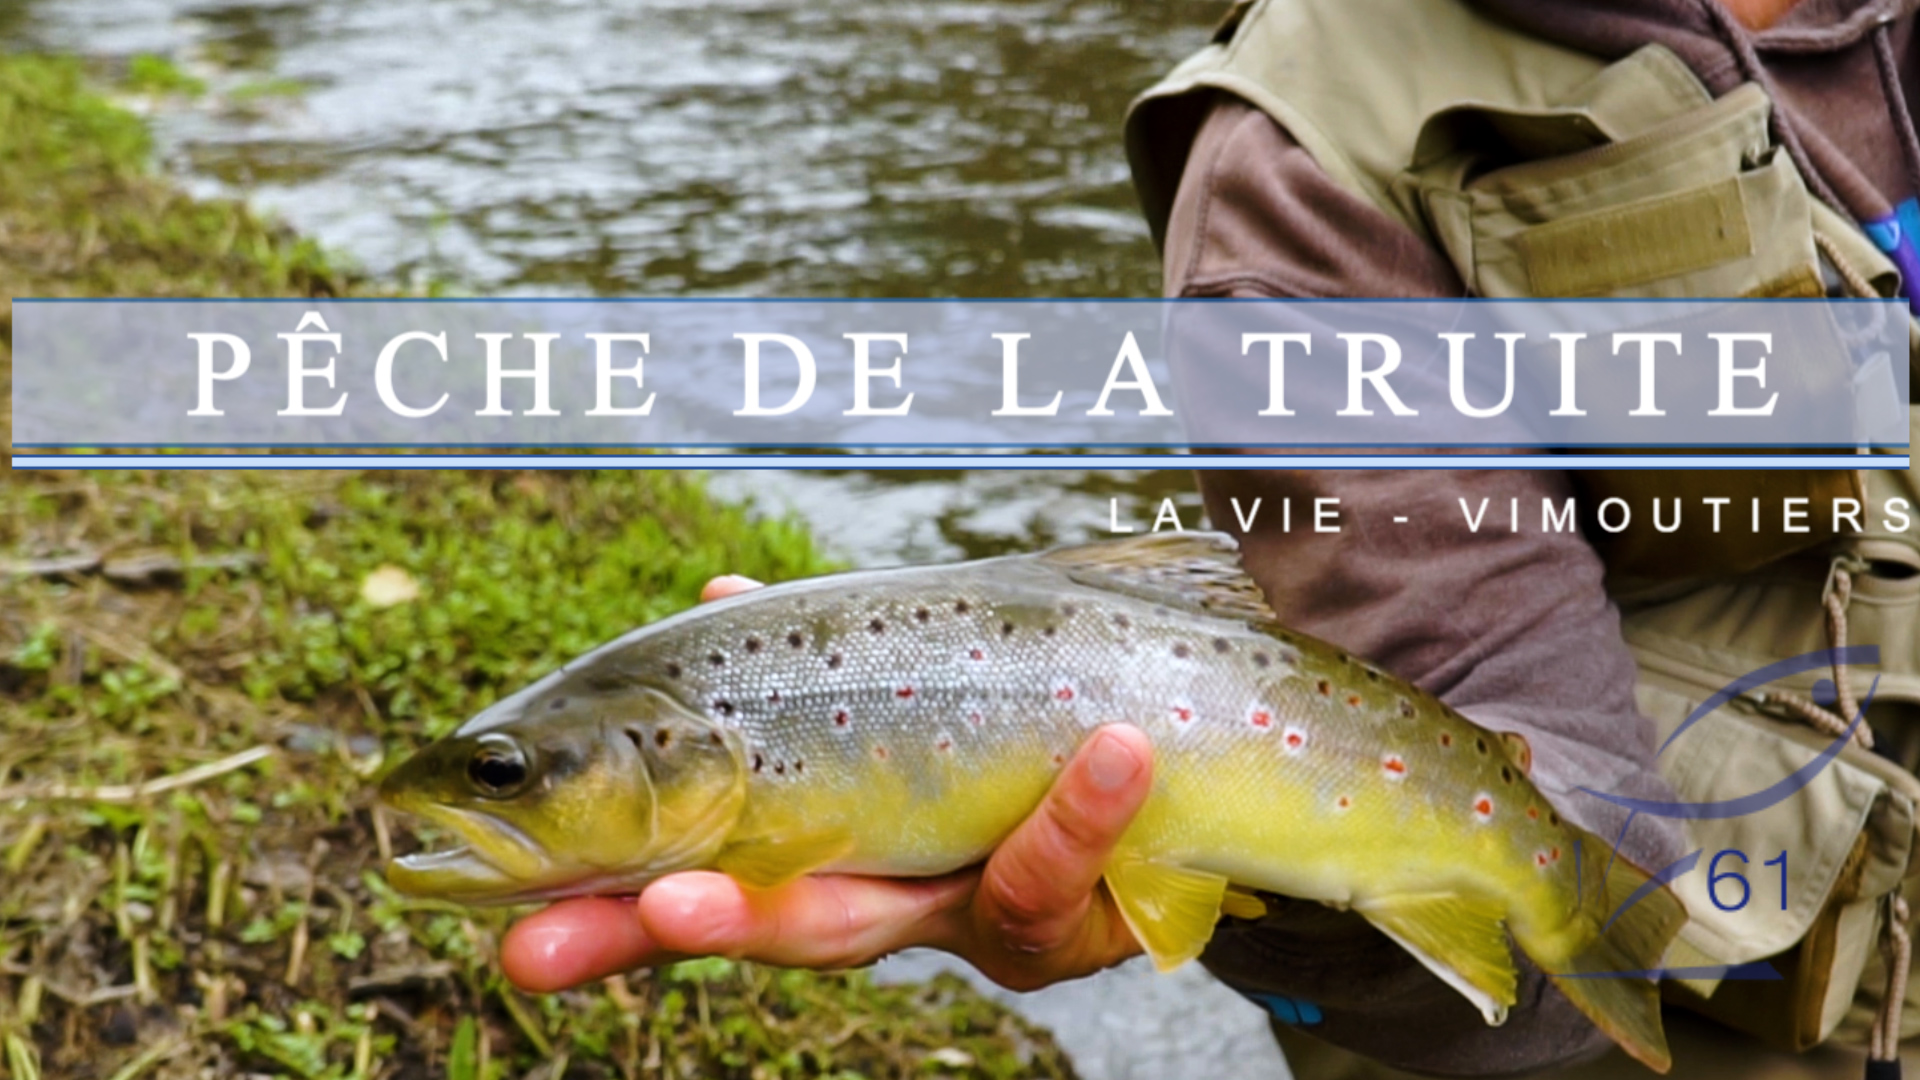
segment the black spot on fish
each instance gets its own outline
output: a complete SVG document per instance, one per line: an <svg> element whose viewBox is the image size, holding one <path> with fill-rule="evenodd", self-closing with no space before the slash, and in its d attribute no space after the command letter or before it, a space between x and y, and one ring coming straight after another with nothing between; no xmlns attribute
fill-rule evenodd
<svg viewBox="0 0 1920 1080"><path fill-rule="evenodd" d="M876 634L882 633L885 629L885 624L883 620L879 618L873 618L868 625L868 629L872 632Z"/></svg>
<svg viewBox="0 0 1920 1080"><path fill-rule="evenodd" d="M724 745L724 739L717 731L709 734L709 741L712 745L717 746Z"/></svg>
<svg viewBox="0 0 1920 1080"><path fill-rule="evenodd" d="M790 646L796 649L804 647L805 641L804 636L800 633L796 631L791 633L787 637L787 641Z"/></svg>
<svg viewBox="0 0 1920 1080"><path fill-rule="evenodd" d="M1224 654L1230 651L1231 645L1225 638L1215 638L1212 643L1214 650L1218 653Z"/></svg>
<svg viewBox="0 0 1920 1080"><path fill-rule="evenodd" d="M1062 604L1060 611L1063 617L1071 618L1077 614L1077 607L1072 604Z"/></svg>
<svg viewBox="0 0 1920 1080"><path fill-rule="evenodd" d="M683 672L681 666L677 663L667 663L665 670L667 676L672 679L677 679L681 677Z"/></svg>
<svg viewBox="0 0 1920 1080"><path fill-rule="evenodd" d="M1500 776L1503 783L1510 784L1513 782L1513 774L1512 769L1508 766L1502 765L1500 769Z"/></svg>
<svg viewBox="0 0 1920 1080"><path fill-rule="evenodd" d="M1003 636L1011 636L1014 632L1015 628L1013 623L1009 622L1003 622L1001 629Z"/></svg>
<svg viewBox="0 0 1920 1080"><path fill-rule="evenodd" d="M1266 668L1271 665L1271 657L1265 652L1261 651L1257 651L1252 654L1252 660L1257 667Z"/></svg>
<svg viewBox="0 0 1920 1080"><path fill-rule="evenodd" d="M782 700L782 696L777 690L769 693L768 700L770 703L779 704Z"/></svg>
<svg viewBox="0 0 1920 1080"><path fill-rule="evenodd" d="M1115 626L1123 630L1131 629L1132 624L1130 618L1126 615L1122 613L1113 615L1113 622Z"/></svg>
<svg viewBox="0 0 1920 1080"><path fill-rule="evenodd" d="M1369 667L1362 670L1366 678L1372 681L1378 681L1381 677L1379 672Z"/></svg>
<svg viewBox="0 0 1920 1080"><path fill-rule="evenodd" d="M748 638L743 645L749 653L756 653L761 649L762 645L761 641L757 638Z"/></svg>
<svg viewBox="0 0 1920 1080"><path fill-rule="evenodd" d="M658 748L665 749L672 743L672 734L670 730L665 728L660 728L655 730L654 737L655 744Z"/></svg>
<svg viewBox="0 0 1920 1080"><path fill-rule="evenodd" d="M1332 686L1330 681L1323 679L1317 682L1316 686L1317 692L1323 696L1331 696L1332 690Z"/></svg>
<svg viewBox="0 0 1920 1080"><path fill-rule="evenodd" d="M1558 827L1561 823L1557 813L1550 811L1548 815L1548 821L1551 826Z"/></svg>
<svg viewBox="0 0 1920 1080"><path fill-rule="evenodd" d="M715 651L709 655L708 659L710 664L714 666L720 666L724 664L726 658L722 653Z"/></svg>
<svg viewBox="0 0 1920 1080"><path fill-rule="evenodd" d="M954 610L956 614L964 615L969 612L970 606L966 600L957 600L954 605Z"/></svg>
<svg viewBox="0 0 1920 1080"><path fill-rule="evenodd" d="M774 767L775 774L784 775L786 770L785 763L783 762L776 762Z"/></svg>
<svg viewBox="0 0 1920 1080"><path fill-rule="evenodd" d="M1190 648L1184 643L1177 643L1172 646L1172 655L1177 658L1184 659L1188 658L1191 653Z"/></svg>
<svg viewBox="0 0 1920 1080"><path fill-rule="evenodd" d="M553 699L548 706L551 711L558 711L565 708L567 704L567 699L563 697Z"/></svg>
<svg viewBox="0 0 1920 1080"><path fill-rule="evenodd" d="M760 773L764 765L764 761L761 754L756 753L753 755L751 767L754 773Z"/></svg>
<svg viewBox="0 0 1920 1080"><path fill-rule="evenodd" d="M793 765L796 776L804 771L804 760L800 759L796 759Z"/></svg>
<svg viewBox="0 0 1920 1080"><path fill-rule="evenodd" d="M930 611L923 607L916 609L914 616L917 621L924 624L930 619Z"/></svg>
<svg viewBox="0 0 1920 1080"><path fill-rule="evenodd" d="M1480 754L1484 755L1489 752L1489 747L1485 737L1477 737L1475 743L1476 749Z"/></svg>
<svg viewBox="0 0 1920 1080"><path fill-rule="evenodd" d="M1412 701L1405 698L1401 698L1398 703L1399 712L1404 717L1411 718L1416 715L1416 707ZM1451 736L1447 736L1448 743L1450 743Z"/></svg>
<svg viewBox="0 0 1920 1080"><path fill-rule="evenodd" d="M1051 637L1055 636L1057 627L1052 626L1048 626L1043 629L1043 635L1047 637Z"/></svg>
<svg viewBox="0 0 1920 1080"><path fill-rule="evenodd" d="M843 661L842 655L836 653L829 656L826 661L828 669L836 669L840 667Z"/></svg>
<svg viewBox="0 0 1920 1080"><path fill-rule="evenodd" d="M634 747L636 750L644 751L644 739L642 733L638 729L631 727L623 729L623 733Z"/></svg>
<svg viewBox="0 0 1920 1080"><path fill-rule="evenodd" d="M1344 652L1337 653L1337 661L1341 664L1345 665L1352 663L1352 657L1348 654Z"/></svg>
<svg viewBox="0 0 1920 1080"><path fill-rule="evenodd" d="M714 707L723 716L731 717L736 709L731 702L724 699L719 699L714 702Z"/></svg>

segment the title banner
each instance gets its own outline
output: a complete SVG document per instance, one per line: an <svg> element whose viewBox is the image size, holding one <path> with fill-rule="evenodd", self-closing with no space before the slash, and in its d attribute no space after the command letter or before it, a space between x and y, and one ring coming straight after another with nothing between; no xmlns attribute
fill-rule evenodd
<svg viewBox="0 0 1920 1080"><path fill-rule="evenodd" d="M19 301L15 303L13 410L16 446L26 450L250 448L910 448L918 451L1129 448L1149 451L1228 449L1791 449L1798 452L1904 451L1909 442L1908 317L1898 301L548 301Z"/></svg>

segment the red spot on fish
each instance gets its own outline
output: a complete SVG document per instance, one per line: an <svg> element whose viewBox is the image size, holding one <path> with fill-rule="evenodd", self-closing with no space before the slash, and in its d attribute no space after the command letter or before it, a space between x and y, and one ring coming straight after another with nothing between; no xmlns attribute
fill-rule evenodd
<svg viewBox="0 0 1920 1080"><path fill-rule="evenodd" d="M911 699L915 692L911 686L899 688L896 692L896 697L902 699Z"/></svg>
<svg viewBox="0 0 1920 1080"><path fill-rule="evenodd" d="M1257 728L1265 729L1271 727L1272 717L1268 711L1257 709L1251 713L1249 720L1251 724Z"/></svg>
<svg viewBox="0 0 1920 1080"><path fill-rule="evenodd" d="M951 751L953 745L952 740L947 737L942 737L936 743L937 749L943 752Z"/></svg>
<svg viewBox="0 0 1920 1080"><path fill-rule="evenodd" d="M1536 865L1543 868L1548 865L1548 856L1544 853L1536 853Z"/></svg>
<svg viewBox="0 0 1920 1080"><path fill-rule="evenodd" d="M1069 702L1074 699L1075 693L1072 687L1068 686L1063 686L1055 691L1054 697L1061 702Z"/></svg>
<svg viewBox="0 0 1920 1080"><path fill-rule="evenodd" d="M1056 752L1052 757L1053 763L1057 766L1064 766L1066 758L1064 754Z"/></svg>
<svg viewBox="0 0 1920 1080"><path fill-rule="evenodd" d="M1332 692L1332 686L1330 681L1322 679L1317 682L1316 686L1317 692L1323 696L1331 696Z"/></svg>
<svg viewBox="0 0 1920 1080"><path fill-rule="evenodd" d="M969 714L969 718L971 722L977 725L984 722L984 717L982 713L978 711L974 711Z"/></svg>
<svg viewBox="0 0 1920 1080"><path fill-rule="evenodd" d="M1297 728L1288 728L1284 736L1284 742L1289 751L1300 751L1305 747L1307 739L1305 732Z"/></svg>
<svg viewBox="0 0 1920 1080"><path fill-rule="evenodd" d="M833 719L836 726L845 727L850 723L850 714L845 710L840 710L835 712Z"/></svg>
<svg viewBox="0 0 1920 1080"><path fill-rule="evenodd" d="M1490 820L1494 812L1494 804L1491 797L1483 794L1477 796L1473 804L1474 814L1483 821Z"/></svg>
<svg viewBox="0 0 1920 1080"><path fill-rule="evenodd" d="M1453 737L1451 733L1442 731L1439 736L1440 745L1444 748L1450 748L1453 744Z"/></svg>
<svg viewBox="0 0 1920 1080"><path fill-rule="evenodd" d="M1560 850L1557 846L1550 849L1550 856L1551 860L1556 862L1560 860L1561 854Z"/></svg>
<svg viewBox="0 0 1920 1080"><path fill-rule="evenodd" d="M1194 712L1191 708L1177 705L1172 707L1172 713L1175 720L1184 723L1191 722L1194 716Z"/></svg>
<svg viewBox="0 0 1920 1080"><path fill-rule="evenodd" d="M983 661L985 658L984 650L978 648L970 649L969 655L970 659L976 661Z"/></svg>
<svg viewBox="0 0 1920 1080"><path fill-rule="evenodd" d="M1342 795L1337 800L1337 807L1342 810L1350 809L1351 805L1351 800L1348 796Z"/></svg>
<svg viewBox="0 0 1920 1080"><path fill-rule="evenodd" d="M1403 779L1407 773L1407 767L1403 759L1396 755L1388 755L1382 759L1382 768L1387 773L1389 778L1394 780Z"/></svg>
<svg viewBox="0 0 1920 1080"><path fill-rule="evenodd" d="M1362 704L1363 700L1360 695L1354 694L1347 697L1346 701L1349 706L1355 708L1359 708Z"/></svg>
<svg viewBox="0 0 1920 1080"><path fill-rule="evenodd" d="M1529 806L1527 810L1527 816L1532 820L1539 820L1539 812L1537 806Z"/></svg>
<svg viewBox="0 0 1920 1080"><path fill-rule="evenodd" d="M888 759L889 755L888 749L884 746L875 746L873 753L876 758L883 761Z"/></svg>

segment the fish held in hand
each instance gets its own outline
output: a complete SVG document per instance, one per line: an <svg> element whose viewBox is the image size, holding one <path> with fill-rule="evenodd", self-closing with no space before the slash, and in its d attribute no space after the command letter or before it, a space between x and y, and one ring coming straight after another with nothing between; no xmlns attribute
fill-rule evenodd
<svg viewBox="0 0 1920 1080"><path fill-rule="evenodd" d="M1481 729L1426 693L1329 645L1279 626L1224 535L1172 533L952 565L834 575L755 590L632 631L493 706L401 766L383 784L385 801L458 834L459 847L395 859L388 877L402 891L478 904L633 891L674 870L717 868L750 887L773 887L814 871L905 877L943 874L980 861L1038 805L1060 768L1098 725L1122 721L1141 726L1155 746L1154 790L1116 849L1104 880L1134 936L1163 970L1199 955L1222 914L1257 916L1259 890L1356 910L1499 1024L1515 1000L1517 974L1509 936L1581 1010L1641 1061L1664 1072L1669 1062L1654 983L1647 978L1686 916L1675 896L1647 876L1560 816L1529 780L1526 742Z"/></svg>

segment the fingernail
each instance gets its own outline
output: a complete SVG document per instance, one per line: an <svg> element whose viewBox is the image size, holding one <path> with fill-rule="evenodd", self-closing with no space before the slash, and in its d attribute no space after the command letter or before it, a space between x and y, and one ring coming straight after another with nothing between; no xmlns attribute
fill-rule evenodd
<svg viewBox="0 0 1920 1080"><path fill-rule="evenodd" d="M714 579L714 584L719 585L723 584L727 588L733 590L747 589L761 587L762 583L755 579L741 575L727 574Z"/></svg>
<svg viewBox="0 0 1920 1080"><path fill-rule="evenodd" d="M1088 773L1095 787L1103 791L1114 791L1123 788L1139 774L1143 764L1139 757L1119 738L1106 734L1098 735L1088 757Z"/></svg>

